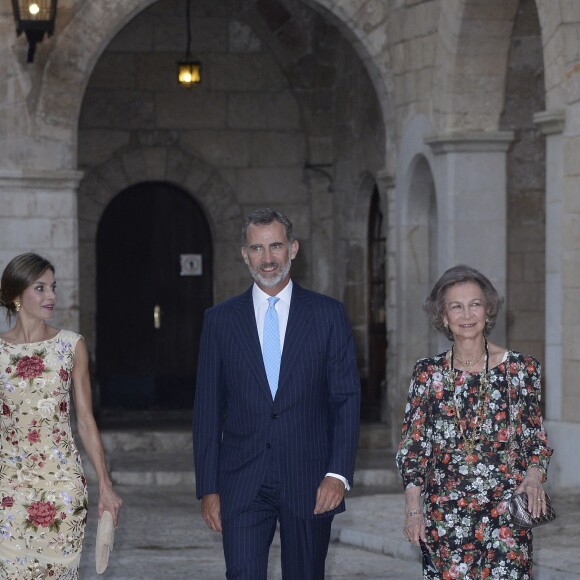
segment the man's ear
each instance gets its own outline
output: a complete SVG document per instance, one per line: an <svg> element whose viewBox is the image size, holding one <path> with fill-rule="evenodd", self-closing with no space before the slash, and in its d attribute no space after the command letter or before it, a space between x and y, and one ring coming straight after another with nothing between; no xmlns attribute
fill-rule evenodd
<svg viewBox="0 0 580 580"><path fill-rule="evenodd" d="M291 243L290 248L290 259L293 260L296 256L298 252L299 248L299 244L297 240L295 240Z"/></svg>
<svg viewBox="0 0 580 580"><path fill-rule="evenodd" d="M242 247L241 249L241 253L244 261L247 265L249 264L247 252L247 248L246 247Z"/></svg>

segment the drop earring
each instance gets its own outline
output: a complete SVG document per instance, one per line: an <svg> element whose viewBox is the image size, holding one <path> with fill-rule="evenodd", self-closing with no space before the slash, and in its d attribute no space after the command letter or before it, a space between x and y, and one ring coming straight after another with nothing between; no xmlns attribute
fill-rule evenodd
<svg viewBox="0 0 580 580"><path fill-rule="evenodd" d="M14 303L15 309L17 313L20 312L21 308L21 303L19 299L17 297L14 301Z"/></svg>

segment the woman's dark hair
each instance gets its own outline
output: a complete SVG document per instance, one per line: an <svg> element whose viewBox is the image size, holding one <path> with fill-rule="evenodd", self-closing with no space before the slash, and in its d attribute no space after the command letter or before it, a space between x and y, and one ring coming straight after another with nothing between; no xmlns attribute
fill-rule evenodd
<svg viewBox="0 0 580 580"><path fill-rule="evenodd" d="M242 247L246 247L247 243L247 231L249 226L252 225L264 226L276 221L284 225L287 239L290 245L295 240L292 222L282 213L271 208L262 208L254 211L248 215L242 227Z"/></svg>
<svg viewBox="0 0 580 580"><path fill-rule="evenodd" d="M445 303L445 292L449 287L466 282L473 282L478 284L482 290L484 295L486 312L486 322L483 335L488 336L494 328L497 316L504 299L500 297L489 279L477 270L469 266L463 265L458 265L447 270L437 281L425 303L424 308L429 317L432 324L436 330L445 335L448 339L453 340L453 335L449 328L444 325Z"/></svg>
<svg viewBox="0 0 580 580"><path fill-rule="evenodd" d="M12 259L5 268L0 283L0 305L6 308L10 317L16 313L15 300L49 268L54 274L55 269L51 262L35 253L26 253L17 256Z"/></svg>

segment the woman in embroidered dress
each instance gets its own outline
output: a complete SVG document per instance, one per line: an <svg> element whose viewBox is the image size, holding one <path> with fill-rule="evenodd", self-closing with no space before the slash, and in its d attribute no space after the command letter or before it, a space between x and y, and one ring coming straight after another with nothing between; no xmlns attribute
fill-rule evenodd
<svg viewBox="0 0 580 580"><path fill-rule="evenodd" d="M87 350L81 335L49 326L46 322L52 318L56 301L54 267L50 262L35 254L24 254L14 258L5 268L0 285L0 304L17 320L13 328L0 337L0 396L2 409L0 423L0 577L13 580L78 579L80 558L87 512L87 491L79 455L70 427L70 398L71 384L78 425L78 432L99 479L98 517L106 510L112 513L115 524L122 501L114 491L107 471L102 443L92 412Z"/></svg>
<svg viewBox="0 0 580 580"><path fill-rule="evenodd" d="M402 438L397 455L397 462L405 487L405 537L412 543L426 548L437 571L431 570L424 560L423 578L466 578L473 579L494 578L528 580L532 577L532 532L513 527L508 508L509 500L514 493L527 492L533 516L545 513L545 492L542 485L545 480L551 451L548 447L540 410L540 365L534 358L510 351L486 340L493 327L502 301L488 279L476 270L467 266L457 266L446 271L435 285L425 305L434 327L452 341L451 349L439 355L417 361L413 372L405 414Z"/></svg>

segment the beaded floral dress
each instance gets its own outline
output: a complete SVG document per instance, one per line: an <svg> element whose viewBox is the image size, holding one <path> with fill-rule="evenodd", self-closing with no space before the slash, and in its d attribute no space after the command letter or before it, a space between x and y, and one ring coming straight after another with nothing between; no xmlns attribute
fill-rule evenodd
<svg viewBox="0 0 580 580"><path fill-rule="evenodd" d="M524 478L528 467L535 467L545 474L552 451L548 447L539 407L540 393L540 365L534 358L509 351L502 363L488 372L488 381L481 381L482 375L459 371L451 372L445 354L418 361L414 370L405 411L403 434L396 459L405 485L417 485L423 489L428 546L440 575L434 575L424 569L424 579L468 578L473 579L496 578L520 580L530 580L532 576L532 532L514 529L507 505L514 491Z"/></svg>
<svg viewBox="0 0 580 580"><path fill-rule="evenodd" d="M2 410L0 417L0 577L4 579L20 580L53 578L63 580L77 579L87 511L87 491L79 454L72 435L70 423L70 401L71 375L76 344L81 337L73 332L62 330L50 340L26 344L13 344L0 339L0 394Z"/></svg>

